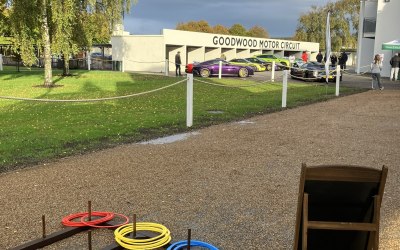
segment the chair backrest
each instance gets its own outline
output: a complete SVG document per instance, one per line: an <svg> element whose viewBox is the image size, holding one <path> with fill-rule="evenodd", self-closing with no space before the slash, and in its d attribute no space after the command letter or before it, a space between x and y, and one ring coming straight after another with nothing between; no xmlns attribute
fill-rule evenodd
<svg viewBox="0 0 400 250"><path fill-rule="evenodd" d="M387 175L387 169L384 165L381 170L365 167L349 165L328 165L314 166L308 167L303 163L299 188L298 205L296 219L295 241L294 246L295 250L302 249L303 219L303 204L304 194L308 194L307 210L308 216L307 221L326 222L378 223L380 222L374 222L375 209L379 211ZM347 230L321 230L311 229L306 232L307 246L308 250L315 249L367 249L367 245L371 245L371 232L367 231ZM377 208L375 202L375 195L377 198Z"/></svg>

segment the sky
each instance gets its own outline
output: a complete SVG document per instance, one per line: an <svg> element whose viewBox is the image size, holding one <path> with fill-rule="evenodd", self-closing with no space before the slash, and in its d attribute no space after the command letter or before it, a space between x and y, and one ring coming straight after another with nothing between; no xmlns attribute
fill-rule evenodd
<svg viewBox="0 0 400 250"><path fill-rule="evenodd" d="M220 24L228 28L235 24L241 24L247 29L257 25L262 27L267 30L272 38L283 37L289 37L294 36L299 17L310 10L312 5L319 6L323 6L330 2L334 2L338 0L199 0L138 0L137 4L132 6L130 13L124 16L124 29L132 34L141 35L156 35L161 34L162 29L175 29L178 23L186 23L190 21L197 21L204 20L208 22L211 27Z"/></svg>

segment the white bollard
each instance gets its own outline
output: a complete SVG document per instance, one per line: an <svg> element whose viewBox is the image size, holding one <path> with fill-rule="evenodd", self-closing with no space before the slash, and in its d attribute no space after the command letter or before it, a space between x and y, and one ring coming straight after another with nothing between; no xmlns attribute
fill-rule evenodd
<svg viewBox="0 0 400 250"><path fill-rule="evenodd" d="M191 127L193 124L193 74L187 74L187 114L186 118L187 117L186 121L187 127Z"/></svg>
<svg viewBox="0 0 400 250"><path fill-rule="evenodd" d="M339 96L339 91L340 75L341 73L340 66L341 65L337 65L336 68L336 88L335 95L338 96Z"/></svg>
<svg viewBox="0 0 400 250"><path fill-rule="evenodd" d="M285 108L286 108L287 104L287 91L288 83L287 85L288 74L288 70L284 70L283 72L283 76L282 93L282 107Z"/></svg>
<svg viewBox="0 0 400 250"><path fill-rule="evenodd" d="M165 61L165 76L168 76L169 74L169 62L167 58Z"/></svg>
<svg viewBox="0 0 400 250"><path fill-rule="evenodd" d="M122 58L121 65L121 71L124 72L125 72L125 68L124 61Z"/></svg>
<svg viewBox="0 0 400 250"><path fill-rule="evenodd" d="M274 82L275 68L275 61L273 61L272 64L271 77L271 81Z"/></svg>
<svg viewBox="0 0 400 250"><path fill-rule="evenodd" d="M219 75L218 73L219 79L221 79L222 69L222 61L219 61Z"/></svg>

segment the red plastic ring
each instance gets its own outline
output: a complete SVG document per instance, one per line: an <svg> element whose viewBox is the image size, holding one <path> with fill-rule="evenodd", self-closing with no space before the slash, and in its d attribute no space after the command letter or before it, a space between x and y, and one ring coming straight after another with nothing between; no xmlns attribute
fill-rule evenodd
<svg viewBox="0 0 400 250"><path fill-rule="evenodd" d="M71 221L74 219L89 215L88 212L82 212L84 213L80 213L72 214L67 216L62 219L62 224L66 226L79 227L87 226L87 225L81 222L77 222ZM90 223L90 224L94 225L96 224L100 224L110 220L113 219L114 215L114 213L108 212L94 211L90 214L93 216L98 216L103 217L95 220L91 220Z"/></svg>
<svg viewBox="0 0 400 250"><path fill-rule="evenodd" d="M125 219L125 221L119 224L113 225L105 225L103 226L99 225L95 225L100 223L92 224L92 222L90 221L85 221L85 217L86 219L88 216L88 214L81 217L81 221L80 222L87 226L89 226L97 228L116 228L126 224L129 222L129 218L125 215L116 213L113 214L116 215L124 219Z"/></svg>

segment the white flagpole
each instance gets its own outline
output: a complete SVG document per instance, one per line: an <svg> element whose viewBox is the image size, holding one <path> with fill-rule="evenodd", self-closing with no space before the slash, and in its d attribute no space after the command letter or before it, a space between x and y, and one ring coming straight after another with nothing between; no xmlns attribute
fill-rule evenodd
<svg viewBox="0 0 400 250"><path fill-rule="evenodd" d="M328 12L326 26L326 47L325 45L326 51L326 60L325 64L326 78L326 83L328 83L329 79L329 65L331 53L331 43L330 26L330 12Z"/></svg>

